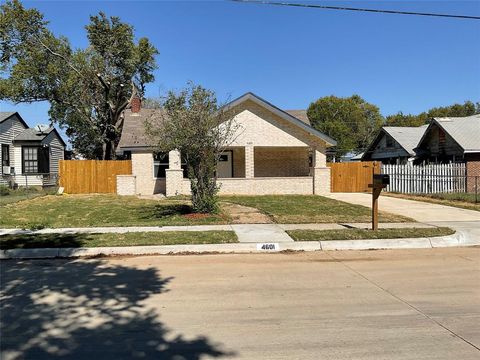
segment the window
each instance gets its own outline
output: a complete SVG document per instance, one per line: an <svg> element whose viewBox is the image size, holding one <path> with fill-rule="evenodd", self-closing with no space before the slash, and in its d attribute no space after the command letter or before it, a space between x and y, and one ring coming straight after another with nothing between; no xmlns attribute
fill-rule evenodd
<svg viewBox="0 0 480 360"><path fill-rule="evenodd" d="M154 154L154 177L157 178L165 178L166 174L165 170L169 168L169 154L167 153L156 153L158 154Z"/></svg>
<svg viewBox="0 0 480 360"><path fill-rule="evenodd" d="M157 153L159 154L154 154L154 177L157 178L165 178L166 176L166 171L169 167L169 154L167 153ZM183 170L183 177L187 179L187 166L185 161L182 157L181 169Z"/></svg>
<svg viewBox="0 0 480 360"><path fill-rule="evenodd" d="M33 173L49 173L49 149L42 147L28 147L24 146L22 149L22 168L24 174Z"/></svg>
<svg viewBox="0 0 480 360"><path fill-rule="evenodd" d="M10 160L9 145L3 144L1 145L2 161L2 166L10 166Z"/></svg>

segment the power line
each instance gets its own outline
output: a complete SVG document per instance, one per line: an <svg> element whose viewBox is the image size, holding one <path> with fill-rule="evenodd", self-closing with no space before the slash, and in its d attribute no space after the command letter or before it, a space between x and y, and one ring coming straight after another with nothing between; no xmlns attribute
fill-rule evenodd
<svg viewBox="0 0 480 360"><path fill-rule="evenodd" d="M437 17L452 18L461 19L480 20L480 16L460 15L449 14L433 13L414 12L408 11L386 10L378 9L358 8L337 6L333 6L310 4L293 3L283 2L268 1L258 0L229 0L236 2L257 4L264 5L286 6L291 7L313 8L318 9L330 10L353 11L363 12L382 13L402 15L409 15L424 16Z"/></svg>

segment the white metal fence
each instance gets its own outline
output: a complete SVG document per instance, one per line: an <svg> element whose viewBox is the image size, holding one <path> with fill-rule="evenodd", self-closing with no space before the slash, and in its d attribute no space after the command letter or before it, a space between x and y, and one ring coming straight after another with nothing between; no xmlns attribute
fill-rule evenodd
<svg viewBox="0 0 480 360"><path fill-rule="evenodd" d="M454 163L450 164L416 165L415 166L407 165L382 165L381 169L381 173L390 175L390 183L385 190L391 192L428 194L437 193L460 192L466 192L466 169L465 164L459 163Z"/></svg>

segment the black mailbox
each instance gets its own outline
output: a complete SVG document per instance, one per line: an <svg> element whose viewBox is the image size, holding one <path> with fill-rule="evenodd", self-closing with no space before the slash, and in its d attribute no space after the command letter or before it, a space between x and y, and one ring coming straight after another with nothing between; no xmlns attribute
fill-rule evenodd
<svg viewBox="0 0 480 360"><path fill-rule="evenodd" d="M390 179L389 175L383 174L374 174L373 180L374 184L373 183L374 187L379 187L384 188L388 185L390 184Z"/></svg>

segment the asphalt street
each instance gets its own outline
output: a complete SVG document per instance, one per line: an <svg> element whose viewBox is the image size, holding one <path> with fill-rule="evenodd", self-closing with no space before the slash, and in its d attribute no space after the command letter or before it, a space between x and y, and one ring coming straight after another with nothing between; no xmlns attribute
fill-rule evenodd
<svg viewBox="0 0 480 360"><path fill-rule="evenodd" d="M1 359L200 359L219 358L272 359L479 359L480 353L480 248L445 248L418 250L353 251L234 255L169 256L103 258L76 260L59 260L1 261Z"/></svg>

